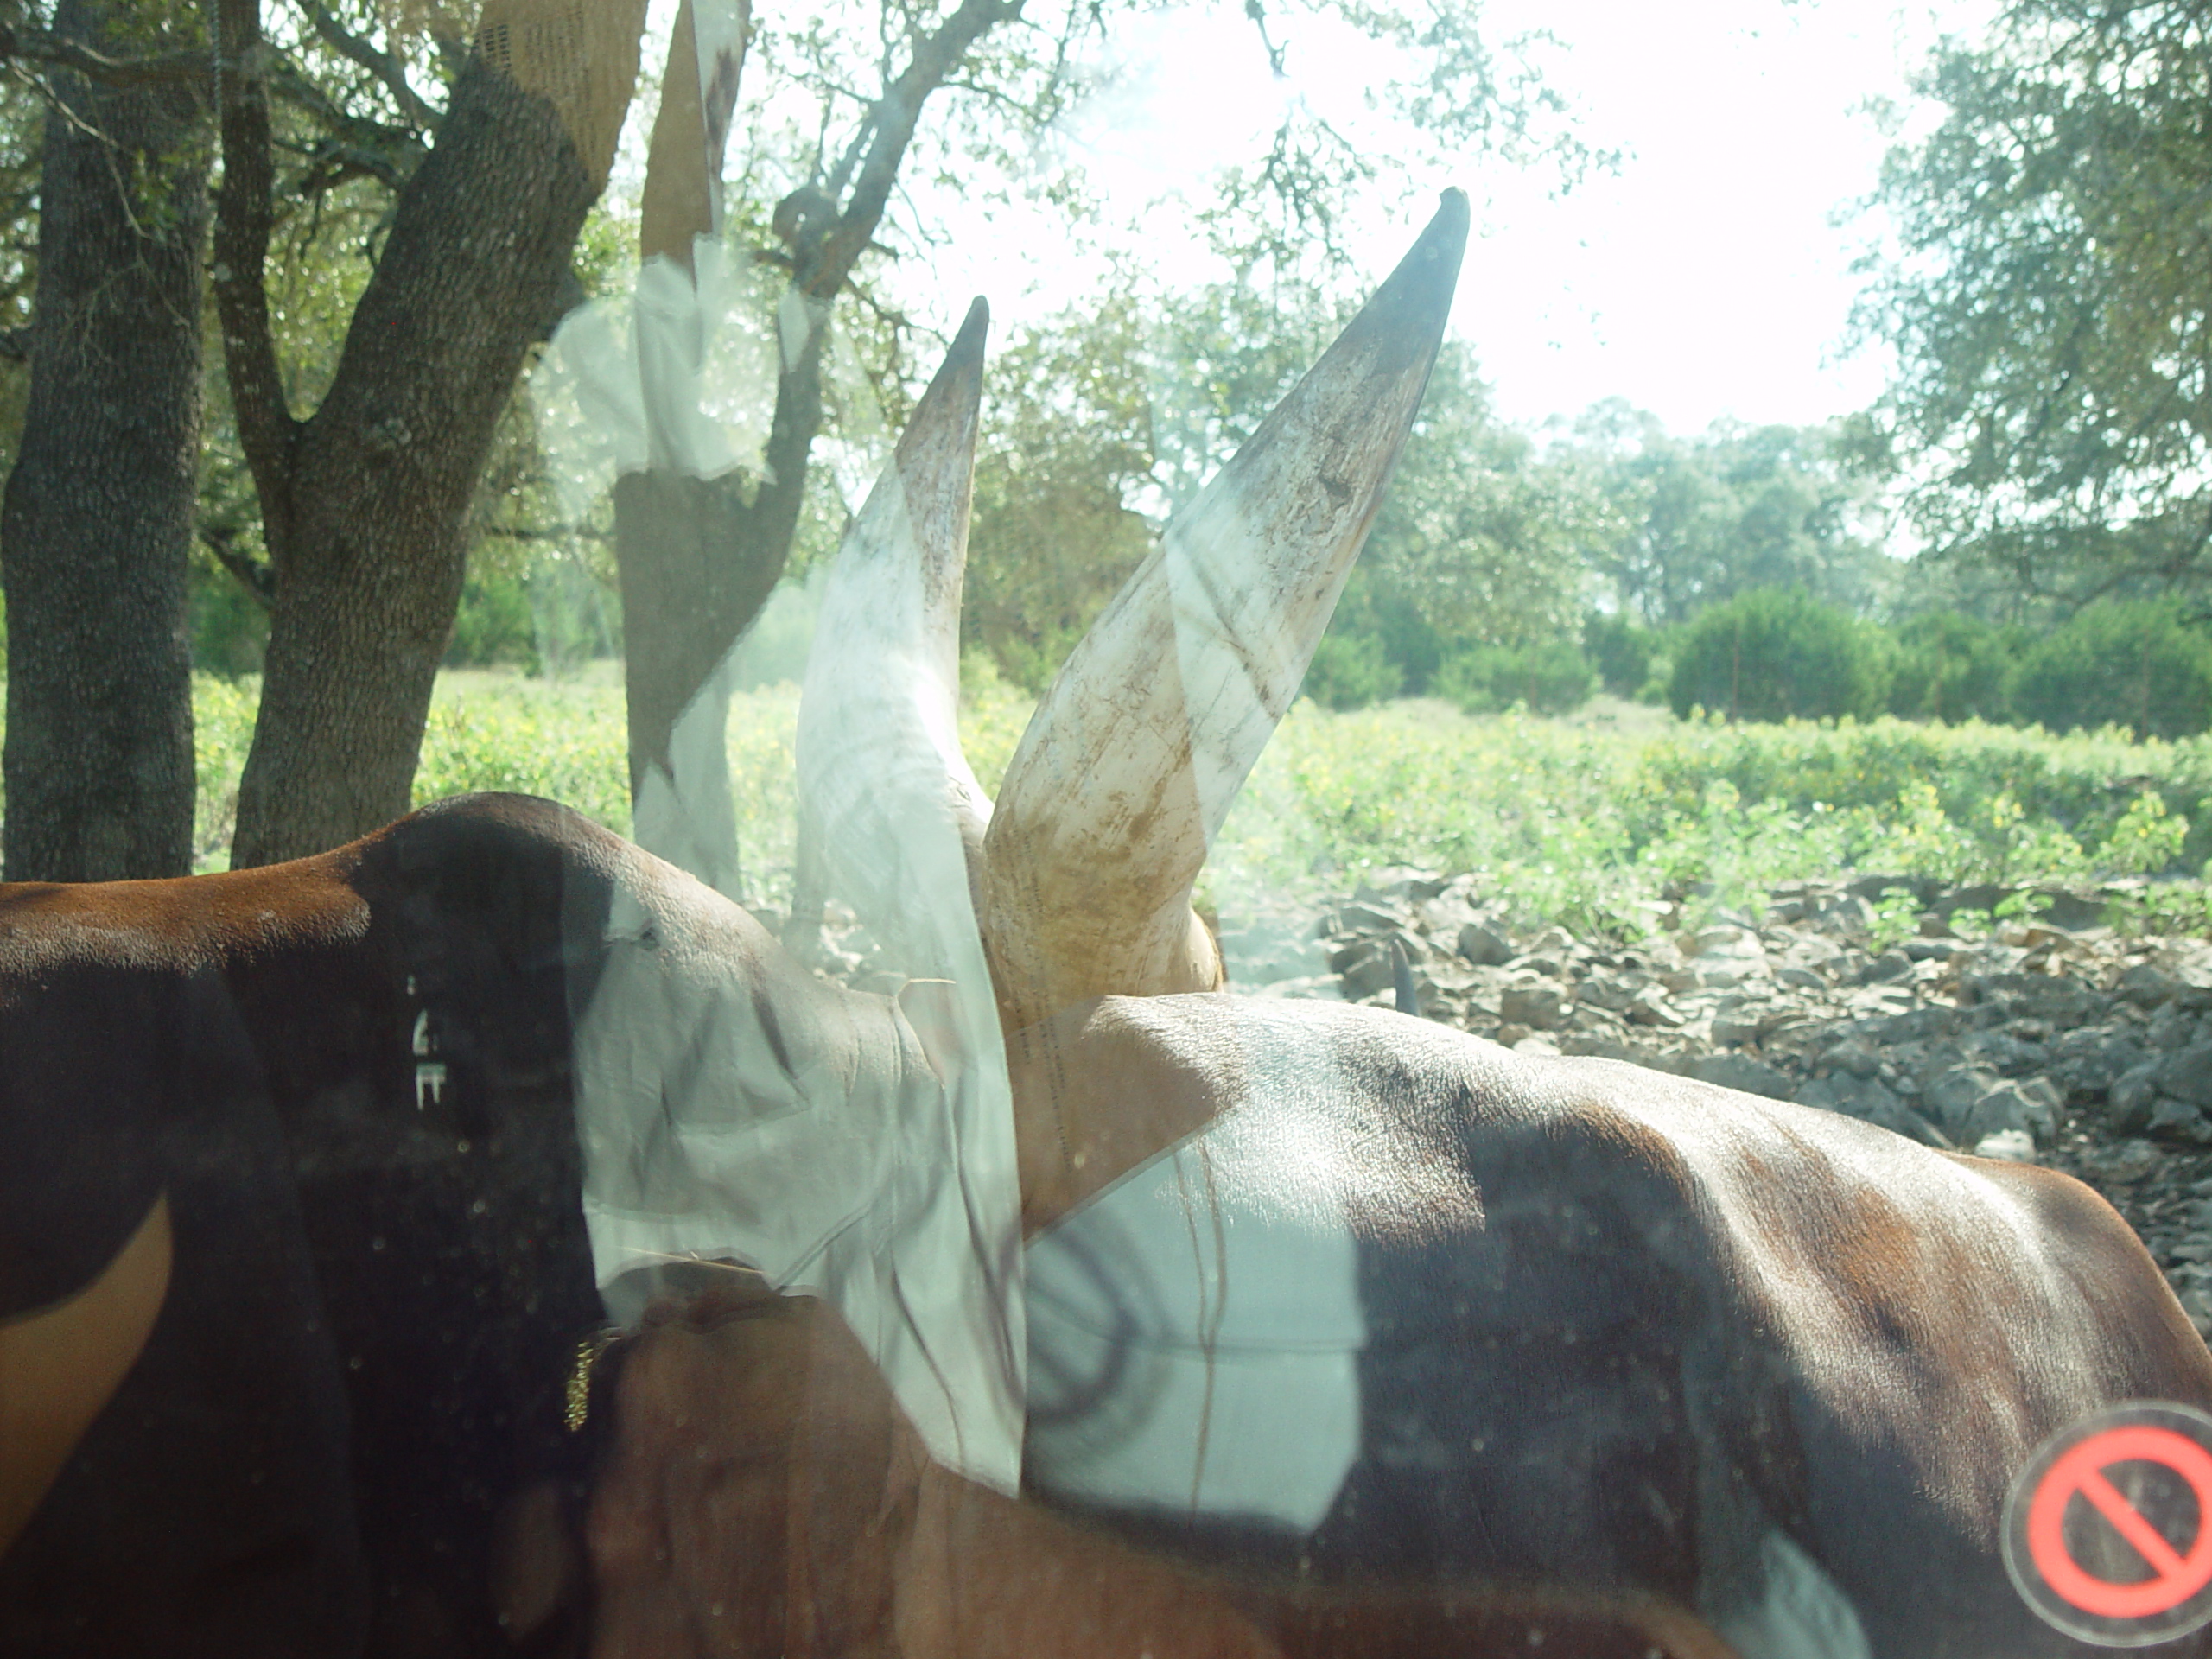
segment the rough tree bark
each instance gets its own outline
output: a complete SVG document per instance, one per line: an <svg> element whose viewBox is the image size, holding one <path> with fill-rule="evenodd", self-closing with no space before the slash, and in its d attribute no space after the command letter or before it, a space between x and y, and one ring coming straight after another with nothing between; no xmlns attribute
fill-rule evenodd
<svg viewBox="0 0 2212 1659"><path fill-rule="evenodd" d="M355 837L406 811L435 674L450 632L464 575L466 512L525 353L556 320L576 235L604 181L635 76L645 0L491 0L430 153L404 186L377 269L355 311L328 395L306 421L290 414L270 340L262 277L270 232L271 168L266 95L257 76L260 0L208 0L220 41L224 177L217 204L215 283L240 435L259 496L276 588L259 717L240 789L233 865L259 864L307 855Z"/></svg>
<svg viewBox="0 0 2212 1659"><path fill-rule="evenodd" d="M149 75L133 84L96 85L73 73L54 73L44 140L30 391L18 457L0 505L0 572L10 625L4 755L4 879L89 880L186 874L191 866L194 777L185 593L196 490L200 405L200 296L208 163L202 74ZM105 53L126 35L137 47L168 14L149 0L61 0L52 32L56 42Z"/></svg>
<svg viewBox="0 0 2212 1659"><path fill-rule="evenodd" d="M765 602L785 569L804 501L809 454L823 423L822 338L830 308L877 231L926 99L952 77L986 32L1020 16L1022 0L964 0L931 34L916 36L906 67L886 84L856 141L834 174L785 198L773 221L789 254L798 303L784 309L786 333L804 323L804 339L786 339L761 485L748 500L735 477L702 480L658 468L619 478L614 492L616 549L623 600L630 772L633 800L640 799L652 769L669 772L674 727ZM722 130L696 91L699 78L689 37L689 4L679 24L652 143L640 255L690 261L692 238L716 226Z"/></svg>

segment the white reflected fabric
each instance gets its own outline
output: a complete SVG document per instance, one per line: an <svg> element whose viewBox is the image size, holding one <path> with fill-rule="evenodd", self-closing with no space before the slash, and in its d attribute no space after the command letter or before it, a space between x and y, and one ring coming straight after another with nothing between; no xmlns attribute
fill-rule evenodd
<svg viewBox="0 0 2212 1659"><path fill-rule="evenodd" d="M816 1293L836 1305L875 1360L935 1456L950 1466L1010 1491L1018 1481L1020 1399L1004 1258L1017 1225L1003 1062L957 1071L947 1087L925 1064L885 1065L891 1013L877 1004L874 1026L859 1024L851 1004L752 983L736 965L660 937L634 903L610 918L602 976L574 1027L575 1096L584 1168L584 1211L601 1285L683 1256L742 1261L781 1288ZM991 1134L994 1105L1005 1133ZM996 1195L1005 1217L985 1207Z"/></svg>
<svg viewBox="0 0 2212 1659"><path fill-rule="evenodd" d="M826 583L801 704L797 753L800 797L820 834L834 888L847 898L892 960L911 976L950 982L944 1012L950 1022L944 1117L934 1144L907 1155L934 1158L931 1169L893 1171L883 1191L899 1192L910 1217L895 1272L903 1295L931 1311L934 1350L966 1380L957 1389L963 1449L956 1465L1010 1491L1020 1481L1025 1351L1019 1190L1011 1094L992 985L973 906L959 820L983 799L958 747L956 662L928 625L943 609L928 602L921 550L897 462L886 469L848 536ZM890 1375L903 1403L910 1390Z"/></svg>
<svg viewBox="0 0 2212 1659"><path fill-rule="evenodd" d="M1025 1473L1039 1490L1086 1504L1180 1515L1260 1518L1310 1534L1327 1515L1361 1449L1359 1360L1368 1332L1357 1288L1357 1245L1344 1216L1318 1206L1287 1207L1266 1201L1248 1166L1268 1149L1248 1146L1232 1125L1221 1125L1143 1167L1033 1242L1027 1253L1032 1414Z"/></svg>
<svg viewBox="0 0 2212 1659"><path fill-rule="evenodd" d="M896 1064L887 1036L827 1029L837 1004L778 998L655 938L642 912L611 919L605 971L574 1033L586 1207L601 1285L673 1257L735 1258L783 1288L812 1291L837 1305L941 1463L1010 1492L1019 1484L1023 1361L1018 1178L1004 1054L945 779L958 762L953 689L920 638L919 554L895 466L872 494L827 582L802 715L802 791L811 823L835 825L826 845L838 887L907 974L951 982L932 1057L946 1073ZM729 466L729 436L700 410L709 395L697 368L724 294L719 248L702 239L696 296L677 266L655 260L639 282L632 357L602 318L564 325L555 354L613 464L711 476ZM721 886L728 824L699 807L721 800L718 678L677 723L674 779L649 779L636 816L640 842Z"/></svg>

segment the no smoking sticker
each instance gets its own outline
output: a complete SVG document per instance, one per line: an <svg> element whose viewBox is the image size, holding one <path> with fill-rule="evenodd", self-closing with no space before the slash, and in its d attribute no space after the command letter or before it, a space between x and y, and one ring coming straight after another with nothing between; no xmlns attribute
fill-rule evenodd
<svg viewBox="0 0 2212 1659"><path fill-rule="evenodd" d="M2043 1444L2016 1478L2007 1502L2003 1537L2004 1562L2019 1593L2045 1622L2079 1639L2116 1649L2145 1646L2173 1639L2212 1621L2212 1416L2181 1405L2135 1402L2083 1417Z"/></svg>

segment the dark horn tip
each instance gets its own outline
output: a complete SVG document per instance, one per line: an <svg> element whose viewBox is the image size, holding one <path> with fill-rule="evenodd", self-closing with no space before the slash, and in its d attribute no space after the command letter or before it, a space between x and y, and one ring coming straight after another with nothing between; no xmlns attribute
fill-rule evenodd
<svg viewBox="0 0 2212 1659"><path fill-rule="evenodd" d="M1376 292L1367 310L1376 317L1419 315L1429 317L1433 327L1440 332L1452 298L1471 226L1471 209L1465 192L1455 188L1444 190L1438 209L1395 269Z"/></svg>
<svg viewBox="0 0 2212 1659"><path fill-rule="evenodd" d="M963 359L970 355L981 357L989 325L990 313L987 298L978 295L973 299L962 325L956 335L948 353L947 362Z"/></svg>
<svg viewBox="0 0 2212 1659"><path fill-rule="evenodd" d="M925 425L925 414L953 399L973 418L979 400L989 319L988 302L979 296L974 302L932 379L916 406L907 430L911 434ZM901 453L907 439L902 435Z"/></svg>

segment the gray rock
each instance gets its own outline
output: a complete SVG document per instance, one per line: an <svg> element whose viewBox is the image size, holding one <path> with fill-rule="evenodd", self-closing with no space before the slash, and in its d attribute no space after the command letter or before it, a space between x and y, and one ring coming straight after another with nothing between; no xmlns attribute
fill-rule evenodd
<svg viewBox="0 0 2212 1659"><path fill-rule="evenodd" d="M1361 882L1355 891L1355 899L1364 902L1407 902L1430 899L1445 892L1451 884L1447 879L1433 872L1402 867L1389 867L1374 872L1369 880Z"/></svg>
<svg viewBox="0 0 2212 1659"><path fill-rule="evenodd" d="M2110 1027L2088 1027L2060 1033L2052 1044L2052 1070L2066 1088L2078 1093L2094 1095L2107 1092L2121 1076L2147 1058L2142 1046L2127 1035Z"/></svg>
<svg viewBox="0 0 2212 1659"><path fill-rule="evenodd" d="M2152 1104L2149 1125L2151 1135L2212 1146L2212 1120L2196 1104L2161 1094Z"/></svg>
<svg viewBox="0 0 2212 1659"><path fill-rule="evenodd" d="M2056 1133L2058 1102L2056 1090L2044 1077L2003 1082L1974 1102L1955 1137L1962 1144L1975 1144L1993 1135L2016 1133L2031 1136L2037 1144L2048 1144Z"/></svg>
<svg viewBox="0 0 2212 1659"><path fill-rule="evenodd" d="M1339 906L1335 913L1337 932L1346 935L1365 935L1385 934L1397 931L1405 925L1407 918L1394 909L1376 904L1354 901Z"/></svg>
<svg viewBox="0 0 2212 1659"><path fill-rule="evenodd" d="M1843 1071L1860 1077L1871 1077L1876 1074L1881 1065L1881 1056L1872 1046L1854 1038L1834 1045L1821 1055L1818 1064L1832 1071Z"/></svg>
<svg viewBox="0 0 2212 1659"><path fill-rule="evenodd" d="M1994 1132L1985 1136L1973 1145L1973 1152L1975 1156L2005 1161L2026 1164L2036 1162L2036 1143L2024 1130L2009 1129Z"/></svg>
<svg viewBox="0 0 2212 1659"><path fill-rule="evenodd" d="M2128 1069L2111 1084L2108 1095L2109 1107L2108 1120L2113 1128L2122 1134L2138 1134L2149 1128L2152 1106L2158 1095L2157 1076L2161 1062L2147 1060Z"/></svg>
<svg viewBox="0 0 2212 1659"><path fill-rule="evenodd" d="M1797 1103L1850 1116L1927 1145L1950 1147L1950 1139L1880 1081L1841 1073L1806 1084L1796 1095Z"/></svg>
<svg viewBox="0 0 2212 1659"><path fill-rule="evenodd" d="M1791 1079L1777 1068L1751 1057L1739 1054L1711 1055L1695 1063L1689 1074L1701 1081L1779 1100L1789 1100L1795 1086Z"/></svg>
<svg viewBox="0 0 2212 1659"><path fill-rule="evenodd" d="M1525 1026L1535 1031L1553 1030L1560 1023L1566 1000L1560 986L1541 982L1533 984L1510 986L1502 993L1500 1001L1501 1018L1506 1022Z"/></svg>
<svg viewBox="0 0 2212 1659"><path fill-rule="evenodd" d="M2121 976L2118 988L2121 995L2139 1007L2151 1008L2171 1002L2183 988L2180 981L2146 963L2130 967Z"/></svg>
<svg viewBox="0 0 2212 1659"><path fill-rule="evenodd" d="M1827 988L1827 982L1825 976L1810 968L1793 963L1783 967L1777 971L1776 977L1780 983L1796 988L1820 990Z"/></svg>
<svg viewBox="0 0 2212 1659"><path fill-rule="evenodd" d="M1715 1014L1711 1024L1712 1040L1717 1045L1732 1046L1756 1042L1770 1024L1764 1011L1754 1008L1738 1008Z"/></svg>
<svg viewBox="0 0 2212 1659"><path fill-rule="evenodd" d="M2092 1158L2092 1166L2102 1179L2114 1185L2132 1185L2153 1174L2164 1160L2164 1154L2152 1142L2142 1138L2131 1138L2103 1149Z"/></svg>
<svg viewBox="0 0 2212 1659"><path fill-rule="evenodd" d="M2156 1078L2159 1091L2200 1109L2212 1105L2212 1044L2199 1044L2170 1052L2157 1064Z"/></svg>
<svg viewBox="0 0 2212 1659"><path fill-rule="evenodd" d="M1903 979L1910 974L1913 966L1912 960L1900 950L1891 950L1871 960L1860 976L1861 982L1869 984L1887 982Z"/></svg>
<svg viewBox="0 0 2212 1659"><path fill-rule="evenodd" d="M1656 986L1648 988L1639 994L1626 1014L1630 1020L1636 1025L1676 1028L1686 1023L1684 1016L1671 1005L1660 988Z"/></svg>
<svg viewBox="0 0 2212 1659"><path fill-rule="evenodd" d="M1624 979L1604 975L1592 975L1582 981L1577 990L1578 1001L1624 1015L1635 1004L1643 986Z"/></svg>
<svg viewBox="0 0 2212 1659"><path fill-rule="evenodd" d="M1494 966L1502 964L1512 957L1514 951L1511 943L1502 931L1485 923L1476 922L1462 926L1458 936L1457 949L1461 956L1476 966Z"/></svg>
<svg viewBox="0 0 2212 1659"><path fill-rule="evenodd" d="M1923 937L1906 940L1901 947L1905 956L1913 962L1945 961L1966 954L1965 947L1955 939Z"/></svg>
<svg viewBox="0 0 2212 1659"><path fill-rule="evenodd" d="M1388 938L1361 939L1330 953L1329 966L1341 977L1346 1000L1358 1000L1393 986L1396 974Z"/></svg>
<svg viewBox="0 0 2212 1659"><path fill-rule="evenodd" d="M1970 1143L1969 1131L1977 1103L1996 1090L1999 1079L1993 1071L1976 1066L1961 1066L1923 1080L1922 1109L1955 1141Z"/></svg>
<svg viewBox="0 0 2212 1659"><path fill-rule="evenodd" d="M1797 1090L1794 1099L1801 1103L1872 1121L1892 1115L1904 1105L1901 1098L1877 1078L1843 1072L1810 1081Z"/></svg>
<svg viewBox="0 0 2212 1659"><path fill-rule="evenodd" d="M2178 1003L2170 1002L2160 1007L2153 1015L2145 1033L2145 1041L2151 1048L2171 1053L2190 1046L2198 1039L2198 1023L2195 1017L2183 1009Z"/></svg>

